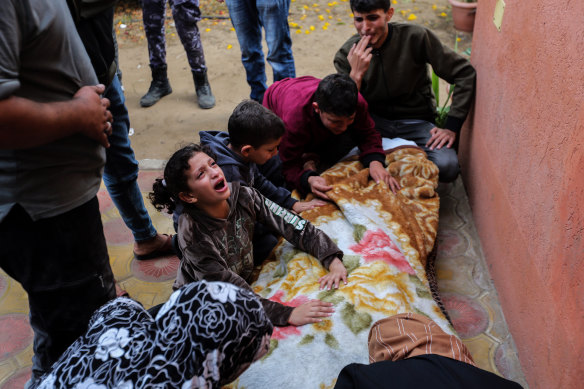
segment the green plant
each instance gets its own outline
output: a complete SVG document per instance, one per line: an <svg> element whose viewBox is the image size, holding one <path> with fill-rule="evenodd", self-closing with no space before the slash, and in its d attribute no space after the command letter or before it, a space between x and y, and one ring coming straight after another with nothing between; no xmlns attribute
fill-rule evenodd
<svg viewBox="0 0 584 389"><path fill-rule="evenodd" d="M435 123L438 128L444 128L449 111L450 111L450 107L449 103L454 90L455 84L449 85L448 94L442 106L440 106L439 82L439 78L432 69L432 87L436 100L436 112Z"/></svg>
<svg viewBox="0 0 584 389"><path fill-rule="evenodd" d="M444 128L448 114L450 110L450 106L449 103L451 99L454 89L455 85L451 83L448 87L448 93L447 97L442 106L440 106L440 91L439 78L432 69L432 87L436 101L436 112L435 123L438 128ZM458 53L458 31L455 36L454 51ZM473 2L477 0L464 0L469 2ZM471 48L467 49L469 56L470 54L470 49Z"/></svg>

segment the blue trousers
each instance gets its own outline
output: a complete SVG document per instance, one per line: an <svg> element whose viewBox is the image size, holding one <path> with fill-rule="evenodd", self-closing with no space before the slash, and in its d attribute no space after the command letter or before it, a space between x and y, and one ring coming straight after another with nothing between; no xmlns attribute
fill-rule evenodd
<svg viewBox="0 0 584 389"><path fill-rule="evenodd" d="M396 137L413 141L426 152L429 160L435 163L439 170L439 180L442 182L451 182L456 179L460 171L457 154L454 148L446 148L431 150L425 146L431 136L429 131L436 126L432 123L421 120L389 120L371 113L371 115L377 127L383 137L392 138Z"/></svg>
<svg viewBox="0 0 584 389"><path fill-rule="evenodd" d="M147 211L137 182L138 172L138 163L135 158L133 150L130 145L129 134L130 125L128 112L125 103L125 98L119 80L116 76L104 94L110 101L110 110L114 119L112 126L112 134L109 138L110 148L106 149L106 163L103 178L108 191L115 205L119 211L127 227L132 231L135 241L140 242L148 240L156 236L157 232L153 226L149 215Z"/></svg>
<svg viewBox="0 0 584 389"><path fill-rule="evenodd" d="M262 49L262 27L264 28L268 50L267 60L273 70L273 82L289 77L295 77L295 68L288 22L288 16L290 4L290 0L226 0L231 20L236 32L242 54L242 61L247 77L247 81L251 88L250 98L262 102L264 93L267 88L264 57Z"/></svg>

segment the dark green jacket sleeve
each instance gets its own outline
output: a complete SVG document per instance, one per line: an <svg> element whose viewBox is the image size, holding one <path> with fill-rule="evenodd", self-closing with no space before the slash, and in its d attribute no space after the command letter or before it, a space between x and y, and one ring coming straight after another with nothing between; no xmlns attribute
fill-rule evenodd
<svg viewBox="0 0 584 389"><path fill-rule="evenodd" d="M438 37L430 30L426 29L426 33L424 41L424 46L429 63L437 75L449 83L455 85L451 106L445 127L455 132L459 132L461 127L469 112L474 96L476 78L476 74L475 70L469 61L446 46L442 44Z"/></svg>

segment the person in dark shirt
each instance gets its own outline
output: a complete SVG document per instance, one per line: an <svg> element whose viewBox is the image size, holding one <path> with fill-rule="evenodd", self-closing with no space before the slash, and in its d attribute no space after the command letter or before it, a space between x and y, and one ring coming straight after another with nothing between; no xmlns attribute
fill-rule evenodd
<svg viewBox="0 0 584 389"><path fill-rule="evenodd" d="M395 11L388 0L351 0L350 4L354 17L354 24L358 34L348 39L335 55L334 64L339 73L351 75L369 106L369 111L381 136L393 138L397 137L414 141L427 153L429 159L437 165L440 171L439 180L445 182L453 181L459 174L458 158L454 147L456 139L467 116L474 96L476 73L469 61L444 45L432 31L421 25L410 23L389 23ZM443 129L434 124L436 114L436 103L428 70L428 64L440 78L455 86L450 109Z"/></svg>
<svg viewBox="0 0 584 389"><path fill-rule="evenodd" d="M468 349L457 336L447 334L433 321L423 315L411 313L403 313L379 320L372 327L369 333L368 344L370 365L354 363L343 368L336 382L335 389L363 389L392 388L399 389L412 388L457 389L473 388L480 389L521 389L520 385L477 367Z"/></svg>

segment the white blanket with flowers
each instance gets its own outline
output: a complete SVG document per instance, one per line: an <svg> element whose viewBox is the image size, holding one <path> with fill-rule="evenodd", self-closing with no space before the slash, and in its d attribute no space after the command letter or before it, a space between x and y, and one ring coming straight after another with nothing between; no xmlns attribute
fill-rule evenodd
<svg viewBox="0 0 584 389"><path fill-rule="evenodd" d="M258 294L291 306L296 306L315 298L334 303L335 313L330 318L319 323L300 327L275 327L269 353L250 367L240 378L228 386L234 388L333 388L340 370L350 362L368 363L368 332L373 323L382 318L404 312L415 312L428 316L448 333L455 333L432 297L425 269L427 257L433 248L437 233L439 200L436 193L438 170L419 148L403 145L388 152L386 159L389 171L399 182L402 188L395 196L384 183L376 184L368 178L368 171L353 157L337 164L321 175L335 188L328 193L334 203L301 214L328 234L345 253L343 261L348 271L348 284L331 291L320 291L317 280L327 272L315 258L296 249L286 241L281 241L272 259L264 263L253 287Z"/></svg>

